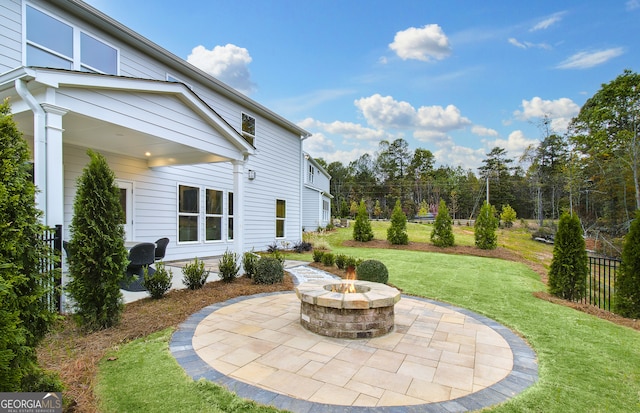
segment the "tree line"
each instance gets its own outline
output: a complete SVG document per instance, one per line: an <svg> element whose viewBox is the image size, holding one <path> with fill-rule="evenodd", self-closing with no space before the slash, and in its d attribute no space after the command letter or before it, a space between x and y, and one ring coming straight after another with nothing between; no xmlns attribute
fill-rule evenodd
<svg viewBox="0 0 640 413"><path fill-rule="evenodd" d="M370 217L389 218L396 200L400 200L404 213L410 218L430 212L435 213L441 199L445 201L453 219L474 219L488 194L489 203L495 206L499 214L507 205L515 210L519 218L543 220L557 220L566 209L577 213L585 229L600 227L615 232L626 231L636 209L640 209L640 146L638 138L640 115L640 75L626 70L614 80L602 86L583 106L577 116L572 119L566 133L560 134L552 130L549 115L541 120L543 138L539 144L530 146L519 159L511 158L505 148L495 147L488 153L477 171L445 165L436 167L434 153L421 147L411 151L407 142L401 138L392 141L382 140L374 154L366 153L346 165L338 161L327 164L323 159L316 159L332 177L330 190L333 197L332 216L345 217L355 214L350 205L365 200Z"/></svg>

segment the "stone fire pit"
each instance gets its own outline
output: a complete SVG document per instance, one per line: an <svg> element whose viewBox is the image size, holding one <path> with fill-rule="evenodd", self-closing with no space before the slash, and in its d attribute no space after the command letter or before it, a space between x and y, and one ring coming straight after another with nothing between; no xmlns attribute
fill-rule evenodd
<svg viewBox="0 0 640 413"><path fill-rule="evenodd" d="M400 299L401 294L398 290L385 284L355 280L330 281L324 280L305 282L294 289L301 302L301 325L308 330L321 335L338 338L368 338L381 336L390 332L394 326L394 306ZM356 290L352 292L342 292L347 289Z"/></svg>

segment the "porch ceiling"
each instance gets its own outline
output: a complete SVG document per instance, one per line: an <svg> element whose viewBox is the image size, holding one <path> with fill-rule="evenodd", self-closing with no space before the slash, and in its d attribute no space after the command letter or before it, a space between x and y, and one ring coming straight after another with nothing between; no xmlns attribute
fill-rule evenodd
<svg viewBox="0 0 640 413"><path fill-rule="evenodd" d="M104 121L92 118L74 112L70 112L63 116L63 143L68 144L93 148L93 149L146 160L149 167L230 161L225 157L213 154L182 144ZM31 112L22 112L14 115L14 119L23 133L28 136L33 136L33 116Z"/></svg>

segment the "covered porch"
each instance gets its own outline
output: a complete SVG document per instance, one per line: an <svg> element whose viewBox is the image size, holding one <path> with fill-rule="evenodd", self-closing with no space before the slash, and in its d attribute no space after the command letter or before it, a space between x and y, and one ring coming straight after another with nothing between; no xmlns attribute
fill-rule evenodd
<svg viewBox="0 0 640 413"><path fill-rule="evenodd" d="M176 258L192 256L208 249L206 243L185 243L177 250L179 242L178 192L180 182L196 182L204 186L213 179L217 186L233 194L233 202L229 204L233 218L233 236L216 245L243 253L244 192L245 164L255 149L214 110L184 84L60 70L22 67L0 76L0 97L9 99L15 120L31 148L34 168L34 180L39 190L37 197L38 208L43 211L43 222L48 226L63 225L63 239L69 238L68 226L72 219L76 180L89 158L84 155L88 147L104 154L117 177L127 218L125 225L128 240L152 242L161 237L168 237L172 240L168 253Z"/></svg>

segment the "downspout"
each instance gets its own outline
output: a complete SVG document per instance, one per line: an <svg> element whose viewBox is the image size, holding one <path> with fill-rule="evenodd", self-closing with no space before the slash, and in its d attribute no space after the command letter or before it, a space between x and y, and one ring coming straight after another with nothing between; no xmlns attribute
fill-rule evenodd
<svg viewBox="0 0 640 413"><path fill-rule="evenodd" d="M46 177L47 166L46 147L46 133L45 129L46 119L46 113L28 89L27 82L23 79L15 79L15 89L18 94L32 111L34 115L34 152L33 156L34 160L34 181L36 186L39 190L36 194L36 202L39 209L43 211L44 224L50 224L47 222L47 207L46 196L47 192Z"/></svg>
<svg viewBox="0 0 640 413"><path fill-rule="evenodd" d="M302 241L303 216L304 208L303 195L305 175L305 167L304 158L303 141L310 136L307 136L304 135L300 137L299 172L300 170L299 177L299 220L298 231L299 239L295 241Z"/></svg>

